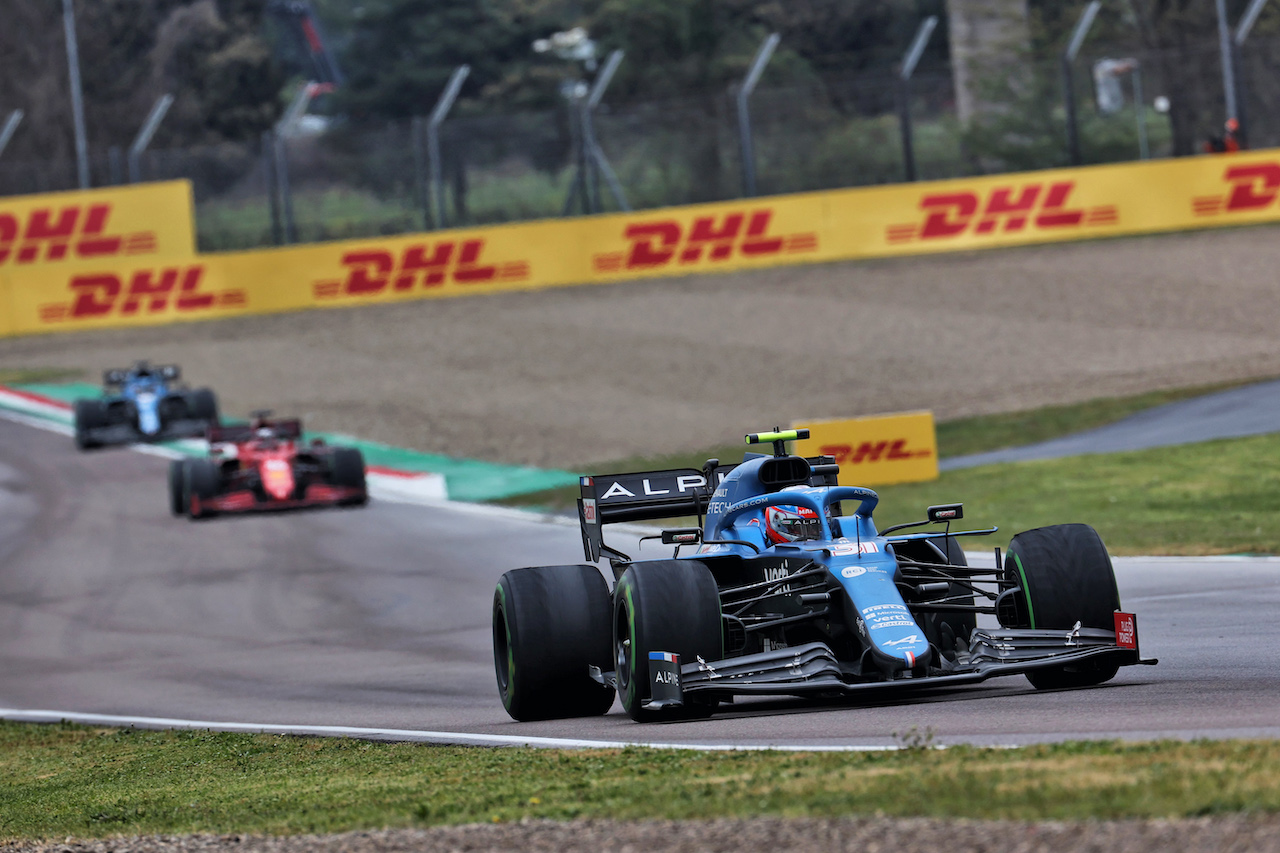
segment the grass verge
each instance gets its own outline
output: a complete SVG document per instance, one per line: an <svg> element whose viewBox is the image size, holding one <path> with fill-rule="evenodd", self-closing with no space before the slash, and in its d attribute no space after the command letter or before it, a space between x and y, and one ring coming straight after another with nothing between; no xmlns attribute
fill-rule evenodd
<svg viewBox="0 0 1280 853"><path fill-rule="evenodd" d="M0 385L66 381L83 378L84 374L82 370L57 368L30 368L8 369L0 368Z"/></svg>
<svg viewBox="0 0 1280 853"><path fill-rule="evenodd" d="M1273 741L1172 742L1133 744L1110 742L1071 743L1004 750L962 747L870 753L703 753L644 749L559 751L516 748L485 749L205 732L162 732L1 723L0 736L0 838L12 840L145 834L242 833L280 835L544 818L689 819L754 816L839 817L870 815L1073 820L1143 817L1184 817L1231 813L1280 811L1280 743Z"/></svg>

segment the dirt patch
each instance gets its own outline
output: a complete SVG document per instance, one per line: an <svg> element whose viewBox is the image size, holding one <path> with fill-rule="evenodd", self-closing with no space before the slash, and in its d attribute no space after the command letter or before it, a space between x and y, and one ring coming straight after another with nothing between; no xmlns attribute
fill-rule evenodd
<svg viewBox="0 0 1280 853"><path fill-rule="evenodd" d="M1174 851L1248 851L1262 853L1280 850L1280 820L1272 817L1161 820L1021 822L878 818L830 820L768 818L698 822L618 822L614 821L536 822L275 838L243 836L147 837L0 847L10 853L125 853L329 853L398 853L402 851L511 851L515 853L624 853L628 851L660 851L710 853L768 850L780 853L820 851L895 851L899 853L975 853L997 850L1013 853L1119 851L1127 853L1170 853Z"/></svg>
<svg viewBox="0 0 1280 853"><path fill-rule="evenodd" d="M448 455L575 469L617 457L698 449L734 441L745 432L811 419L930 409L941 419L1195 384L1279 376L1280 228L1262 227L887 261L846 263L290 314L157 328L0 339L0 367L75 367L96 372L140 358L181 363L192 382L214 386L231 416L262 407L305 417L308 426Z"/></svg>

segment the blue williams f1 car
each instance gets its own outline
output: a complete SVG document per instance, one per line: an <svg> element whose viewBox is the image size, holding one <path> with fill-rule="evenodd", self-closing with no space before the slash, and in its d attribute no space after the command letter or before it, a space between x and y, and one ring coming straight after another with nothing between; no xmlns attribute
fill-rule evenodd
<svg viewBox="0 0 1280 853"><path fill-rule="evenodd" d="M774 695L837 697L973 684L998 675L1023 674L1038 689L1090 686L1112 679L1120 666L1157 663L1139 656L1135 615L1122 611L1110 558L1094 528L1077 523L1044 527L1014 535L1003 560L997 547L994 568L969 567L958 538L995 533L996 529L953 531L950 524L964 515L960 503L929 507L926 520L877 531L872 518L878 495L868 489L836 485L838 467L830 457L803 458L786 453L785 441L808 437L807 429L746 436L748 444L773 444L773 454L748 453L736 466L709 460L703 468L582 477L578 507L586 559L609 558L615 581L611 591L596 565L545 566L510 570L498 582L493 601L493 640L498 689L507 712L518 721L596 715L608 712L616 695L628 715L638 721L704 716L735 696ZM650 537L675 548L671 559L637 561L603 543L604 524L697 516L699 527L668 529Z"/></svg>
<svg viewBox="0 0 1280 853"><path fill-rule="evenodd" d="M108 445L203 436L209 426L218 424L218 405L214 392L208 388L190 389L177 384L181 371L177 365L152 366L144 360L126 370L112 369L104 372L104 394L101 398L76 400L74 404L74 431L76 446L83 450Z"/></svg>

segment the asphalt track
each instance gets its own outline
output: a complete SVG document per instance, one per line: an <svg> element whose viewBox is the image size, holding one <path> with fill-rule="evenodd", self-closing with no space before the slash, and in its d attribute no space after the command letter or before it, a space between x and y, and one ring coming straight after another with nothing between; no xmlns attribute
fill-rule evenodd
<svg viewBox="0 0 1280 853"><path fill-rule="evenodd" d="M1117 559L1123 604L1138 613L1143 653L1161 658L1159 667L1130 667L1103 688L1036 693L1020 676L995 679L979 686L893 701L818 706L783 700L742 703L706 721L640 727L615 708L605 718L516 724L500 708L492 674L489 613L491 591L501 572L516 566L581 561L578 531L566 522L462 505L426 506L375 501L366 508L215 519L197 524L168 515L164 459L123 450L78 454L69 438L0 419L0 708L51 712L40 719L75 713L239 724L250 728L347 727L406 739L413 732L473 734L497 743L548 737L582 741L832 748L894 746L905 731L932 732L935 743L1016 744L1082 738L1280 737L1280 559Z"/></svg>

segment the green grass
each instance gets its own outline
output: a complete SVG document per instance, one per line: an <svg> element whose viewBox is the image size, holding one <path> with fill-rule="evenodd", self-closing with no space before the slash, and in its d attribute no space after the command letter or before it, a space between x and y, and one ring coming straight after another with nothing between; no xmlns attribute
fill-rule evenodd
<svg viewBox="0 0 1280 853"><path fill-rule="evenodd" d="M699 819L748 816L837 817L872 815L1074 820L1280 811L1280 742L1242 741L1130 744L1111 742L1072 743L1005 750L959 747L941 751L917 748L875 753L706 753L644 749L555 751L520 748L467 748L244 734L96 729L77 726L0 723L0 840L147 834L223 833L288 834L539 819Z"/></svg>
<svg viewBox="0 0 1280 853"><path fill-rule="evenodd" d="M1061 522L1082 522L1095 526L1112 554L1189 555L1235 553L1280 554L1280 471L1271 461L1280 458L1280 433L1141 451L997 465L947 472L934 482L877 487L881 500L876 516L879 527L922 518L926 505L959 501L965 503L964 527L1001 526L1001 534L966 542L968 550L1006 544L1011 535L1021 530Z"/></svg>
<svg viewBox="0 0 1280 853"><path fill-rule="evenodd" d="M48 368L28 368L8 369L0 368L0 385L47 382L68 381L83 378L84 371L76 369Z"/></svg>

